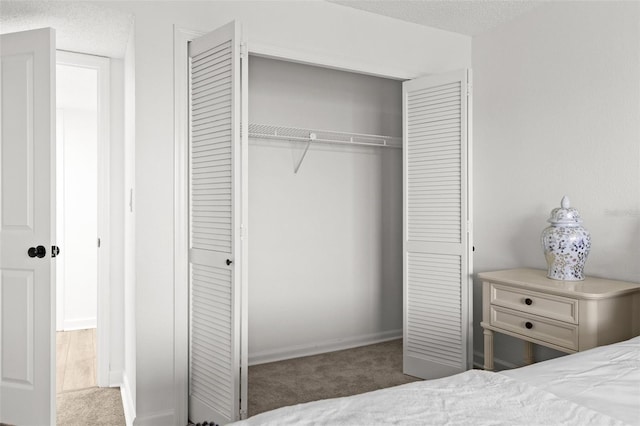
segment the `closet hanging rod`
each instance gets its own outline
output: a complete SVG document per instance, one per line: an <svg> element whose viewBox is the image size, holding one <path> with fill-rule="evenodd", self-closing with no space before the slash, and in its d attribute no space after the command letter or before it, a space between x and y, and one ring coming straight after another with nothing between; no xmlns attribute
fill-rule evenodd
<svg viewBox="0 0 640 426"><path fill-rule="evenodd" d="M402 138L386 136L354 133L332 131L307 129L249 123L249 137L253 138L272 139L307 142L355 145L374 146L388 148L402 148Z"/></svg>

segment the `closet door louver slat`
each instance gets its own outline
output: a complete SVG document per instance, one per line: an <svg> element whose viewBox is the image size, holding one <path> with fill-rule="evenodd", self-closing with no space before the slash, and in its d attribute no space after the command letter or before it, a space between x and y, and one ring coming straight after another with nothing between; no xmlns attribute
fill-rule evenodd
<svg viewBox="0 0 640 426"><path fill-rule="evenodd" d="M232 345L231 336L232 308L231 291L225 294L215 293L207 288L217 285L227 289L231 280L231 271L220 268L208 268L204 266L193 264L191 269L192 279L192 330L191 337L192 341L191 362L191 393L193 397L201 398L223 415L228 418L232 417L231 393L233 377L231 366L231 354L229 350ZM194 275L203 272L224 273L218 280L208 277L194 279ZM200 294L201 291L211 297L211 302L203 306L203 298ZM222 370L213 374L212 363L220 364ZM217 326L229 332L223 333L216 333ZM215 329L212 324L216 325Z"/></svg>
<svg viewBox="0 0 640 426"><path fill-rule="evenodd" d="M245 76L241 71L239 28L235 22L190 42L189 50L190 61L189 240L190 277L189 390L189 418L195 422L214 422L223 424L240 419L244 377L241 372L243 344L241 312L244 297L240 280L242 256L239 229L243 220L242 211L241 176L242 160L240 131L242 110L241 81Z"/></svg>
<svg viewBox="0 0 640 426"><path fill-rule="evenodd" d="M404 373L426 379L441 377L467 370L470 360L470 329L469 276L470 272L468 220L469 214L468 203L467 70L438 76L430 76L403 83L404 138L404 338Z"/></svg>
<svg viewBox="0 0 640 426"><path fill-rule="evenodd" d="M227 107L222 114L213 112L218 104L214 98L204 107L193 102L199 90L192 86L192 133L194 137L204 136L199 145L200 148L207 147L211 150L197 156L191 155L191 175L192 187L211 177L231 177L232 163L231 146L232 142L231 131L233 125L231 108ZM203 216L191 215L191 249L210 250L213 246L218 251L231 255L232 211L231 207L232 195L231 181L226 186L218 188L212 187L191 194L191 212L202 212ZM196 76L203 81L209 81L213 84L221 79L215 74L216 69L205 67L215 51L223 60L221 66L230 71L223 76L230 75L232 64L231 41L229 40L192 56L191 65L195 83ZM227 219L228 226L218 234L206 234L198 231L206 221L206 212L216 212L215 216ZM224 83L219 85L219 91L225 95L220 104L229 105L226 99L232 96L233 87L231 78L225 78ZM225 150L224 154L216 156L216 148ZM202 101L207 101L214 96L205 94ZM221 132L229 136L217 139ZM216 203L210 203L204 200L216 200ZM229 206L223 209L218 206Z"/></svg>

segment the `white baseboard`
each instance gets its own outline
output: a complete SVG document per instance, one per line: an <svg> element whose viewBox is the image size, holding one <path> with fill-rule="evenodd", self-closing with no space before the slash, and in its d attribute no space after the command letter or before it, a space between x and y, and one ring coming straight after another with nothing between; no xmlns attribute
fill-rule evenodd
<svg viewBox="0 0 640 426"><path fill-rule="evenodd" d="M499 358L494 358L494 370L496 371L507 370L522 367L519 365L517 365ZM484 367L484 354L479 351L474 351L474 367L481 369L485 368Z"/></svg>
<svg viewBox="0 0 640 426"><path fill-rule="evenodd" d="M314 355L329 352L353 348L382 342L402 338L403 334L401 329L387 331L320 342L304 345L299 345L282 348L275 350L265 351L249 354L249 366L295 358Z"/></svg>
<svg viewBox="0 0 640 426"><path fill-rule="evenodd" d="M94 318L74 319L65 319L63 322L63 330L66 331L76 330L97 328L97 320L94 316Z"/></svg>
<svg viewBox="0 0 640 426"><path fill-rule="evenodd" d="M175 415L175 410L163 410L165 411L158 412L142 417L137 417L133 425L136 426L147 426L168 425L172 425L176 424Z"/></svg>
<svg viewBox="0 0 640 426"><path fill-rule="evenodd" d="M133 426L134 422L136 419L136 412L131 390L130 383L126 374L121 374L122 383L120 387L124 413L125 417L126 426Z"/></svg>

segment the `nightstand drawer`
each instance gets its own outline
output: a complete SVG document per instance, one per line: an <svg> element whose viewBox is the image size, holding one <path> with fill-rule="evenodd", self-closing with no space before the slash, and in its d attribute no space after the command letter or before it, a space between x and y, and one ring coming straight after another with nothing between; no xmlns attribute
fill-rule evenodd
<svg viewBox="0 0 640 426"><path fill-rule="evenodd" d="M527 290L491 283L491 304L509 308L526 313L543 316L561 321L570 322L574 324L578 324L578 300L564 297Z"/></svg>
<svg viewBox="0 0 640 426"><path fill-rule="evenodd" d="M490 322L492 326L516 333L569 349L574 350L578 350L578 326L571 324L561 322L534 315L529 315L503 308L491 306L491 318Z"/></svg>

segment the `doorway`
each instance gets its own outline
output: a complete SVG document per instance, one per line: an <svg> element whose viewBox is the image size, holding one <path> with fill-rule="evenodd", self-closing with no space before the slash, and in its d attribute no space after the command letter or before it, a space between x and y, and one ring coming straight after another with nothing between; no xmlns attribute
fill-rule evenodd
<svg viewBox="0 0 640 426"><path fill-rule="evenodd" d="M60 250L56 264L56 360L56 393L60 394L98 386L109 386L108 309L109 265L107 241L102 237L108 235L109 93L109 58L59 51L56 56L56 189L57 239Z"/></svg>

